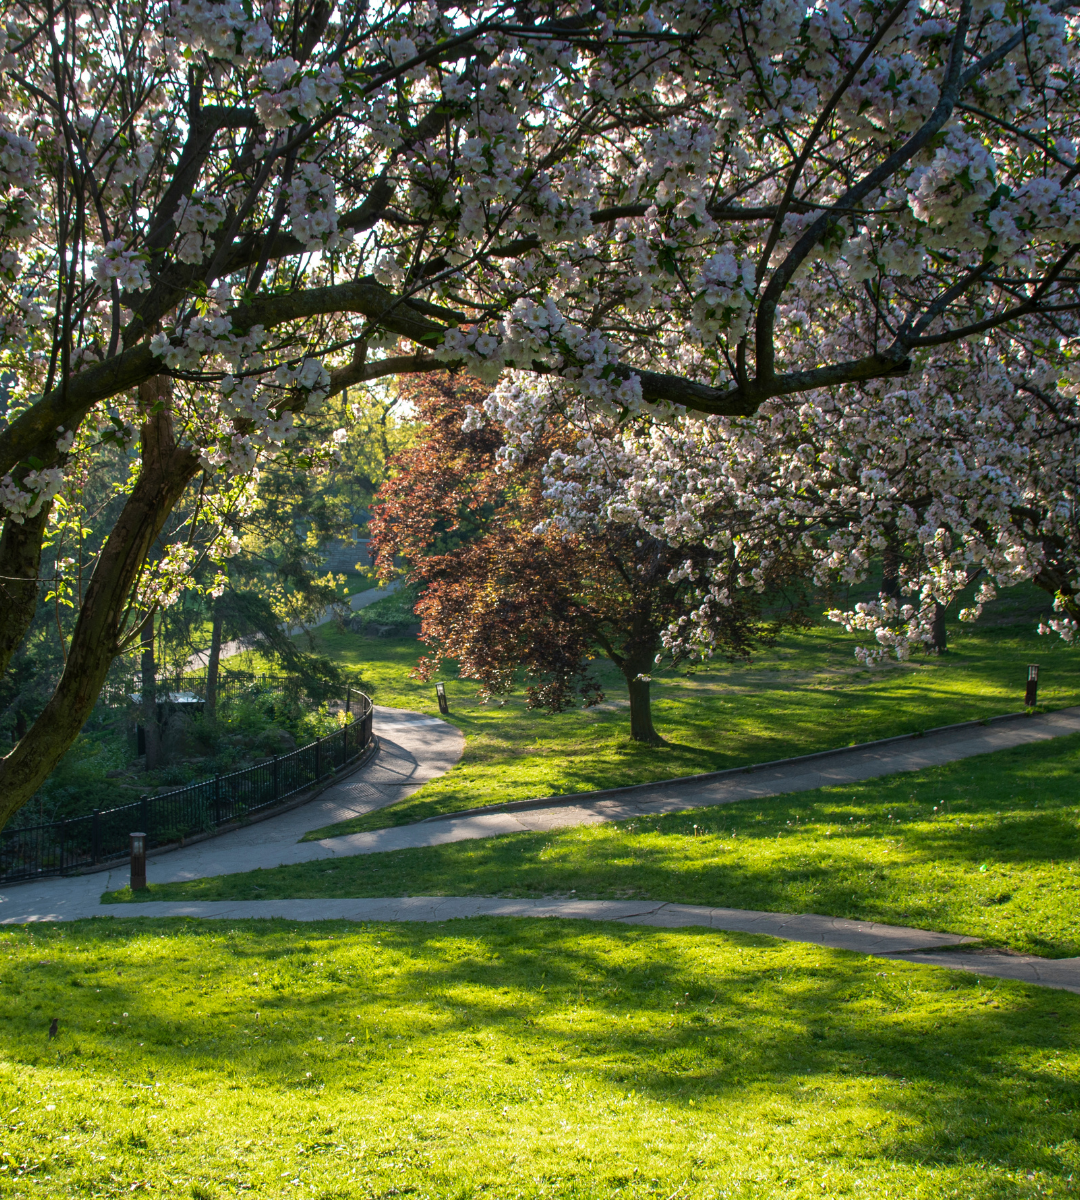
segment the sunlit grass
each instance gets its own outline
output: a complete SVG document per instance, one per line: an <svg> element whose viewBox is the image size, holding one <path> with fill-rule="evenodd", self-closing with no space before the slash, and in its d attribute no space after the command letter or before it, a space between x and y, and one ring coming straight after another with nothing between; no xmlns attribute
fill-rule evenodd
<svg viewBox="0 0 1080 1200"><path fill-rule="evenodd" d="M440 895L552 896L574 894L577 899L653 899L781 912L813 912L965 934L1028 953L1056 956L1080 955L1080 926L1076 917L1080 895L1080 734L857 784L658 817L537 834L513 834L478 841L290 865L181 883L152 884L139 900L264 900L318 896ZM105 900L134 901L130 888Z"/></svg>
<svg viewBox="0 0 1080 1200"><path fill-rule="evenodd" d="M963 1197L970 1200L1073 1194L1080 1160L1077 1138L1080 996L746 936L560 921L477 920L425 925L100 921L0 931L0 1100L5 1128L0 1155L0 1195L95 1198L146 1193L171 1197L471 1198L716 1197Z"/></svg>
<svg viewBox="0 0 1080 1200"><path fill-rule="evenodd" d="M657 673L655 722L669 744L657 749L629 741L625 689L613 670L598 664L608 697L605 708L552 715L527 710L519 694L502 704L479 705L471 681L446 678L452 720L467 736L466 752L458 766L398 805L309 833L313 838L407 823L438 813L549 794L588 791L760 762L1022 709L1028 661L1041 662L1040 702L1045 708L1080 703L1080 674L1075 651L1058 641L1039 637L1028 625L982 629L961 626L952 633L952 649L942 657L925 656L872 671L859 668L853 657L854 638L832 624L787 637L748 666L723 664L688 675L671 671ZM321 649L375 681L378 703L438 714L433 687L408 678L421 649L415 641L370 639L328 629L320 632Z"/></svg>
<svg viewBox="0 0 1080 1200"><path fill-rule="evenodd" d="M936 767L840 787L610 825L580 827L542 834L521 834L405 851L325 860L151 887L140 900L204 900L426 895L567 896L579 898L645 898L771 911L810 912L949 931L983 938L993 944L1047 956L1080 956L1080 789L1080 734ZM128 888L105 899L134 900Z"/></svg>

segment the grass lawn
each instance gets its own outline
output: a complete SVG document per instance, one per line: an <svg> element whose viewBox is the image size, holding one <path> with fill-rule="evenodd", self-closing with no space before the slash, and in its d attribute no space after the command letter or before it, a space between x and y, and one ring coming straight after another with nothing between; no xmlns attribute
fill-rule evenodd
<svg viewBox="0 0 1080 1200"><path fill-rule="evenodd" d="M437 813L548 794L578 792L759 762L1021 709L1028 662L1041 663L1040 703L1047 708L1080 703L1080 664L1075 651L1054 639L1040 638L1028 623L994 628L958 626L950 631L951 649L942 657L921 656L909 663L862 670L852 656L856 639L831 623L786 637L748 666L721 664L691 673L663 670L656 675L654 710L657 726L670 744L658 749L631 742L625 687L612 668L598 667L609 699L599 708L552 715L527 710L520 696L511 696L504 705L477 703L473 682L446 677L452 720L467 736L467 748L459 765L400 804L309 833L314 838L408 823ZM437 714L433 687L408 678L422 649L415 639L373 639L324 627L315 637L318 648L375 683L377 703Z"/></svg>
<svg viewBox="0 0 1080 1200"><path fill-rule="evenodd" d="M578 898L646 898L772 911L812 912L982 936L991 944L1051 957L1080 955L1080 786L1080 734L862 783L636 821L462 842L436 847L320 861L150 887L139 900L211 900L420 895L574 896ZM104 899L134 901L129 888Z"/></svg>
<svg viewBox="0 0 1080 1200"><path fill-rule="evenodd" d="M1080 1172L1080 996L749 936L563 921L472 920L430 926L98 920L67 925L0 929L0 1196L113 1197L148 1194L197 1200L234 1196L441 1200L631 1197L690 1200L853 1197L986 1200L1077 1195Z"/></svg>

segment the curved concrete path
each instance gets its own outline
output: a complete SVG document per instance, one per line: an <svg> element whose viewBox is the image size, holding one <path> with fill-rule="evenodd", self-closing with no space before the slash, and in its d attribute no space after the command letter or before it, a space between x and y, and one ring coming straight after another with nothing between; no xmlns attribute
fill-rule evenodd
<svg viewBox="0 0 1080 1200"><path fill-rule="evenodd" d="M146 875L151 883L183 881L336 856L334 845L344 839L299 843L305 832L402 801L426 782L445 773L460 759L465 739L455 727L439 719L413 712L375 706L374 729L380 743L376 754L366 765L323 791L310 802L275 817L173 851L149 855ZM0 925L39 920L63 920L114 914L114 906L100 906L100 893L127 885L128 869L125 863L108 871L9 885L0 892Z"/></svg>
<svg viewBox="0 0 1080 1200"><path fill-rule="evenodd" d="M395 803L456 764L465 745L462 735L445 721L415 713L376 707L376 731L382 744L374 761L308 803L277 818L147 861L150 882L175 882L297 862L426 846L497 835L611 821L813 789L927 767L1080 731L1080 706L1043 715L954 727L755 767L574 797L550 797L388 829L304 843L296 840L311 829ZM996 951L951 949L979 942L975 938L808 914L764 913L647 901L641 902L430 897L200 902L149 902L130 907L99 904L100 892L126 884L126 869L107 873L18 885L0 894L0 924L77 919L93 916L190 917L228 919L281 917L288 920L435 921L477 916L564 917L673 927L690 926L764 934L783 939L958 969L1080 992L1080 958L1053 960Z"/></svg>

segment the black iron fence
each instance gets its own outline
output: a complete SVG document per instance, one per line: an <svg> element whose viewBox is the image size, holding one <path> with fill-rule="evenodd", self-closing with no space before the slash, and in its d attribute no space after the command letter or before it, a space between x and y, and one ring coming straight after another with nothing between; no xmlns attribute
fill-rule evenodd
<svg viewBox="0 0 1080 1200"><path fill-rule="evenodd" d="M354 761L371 743L373 711L370 699L361 693L354 697L358 715L349 724L309 744L255 766L83 816L43 824L0 829L0 884L73 873L128 856L130 832L145 831L149 847L164 845L200 833L206 833L272 807Z"/></svg>

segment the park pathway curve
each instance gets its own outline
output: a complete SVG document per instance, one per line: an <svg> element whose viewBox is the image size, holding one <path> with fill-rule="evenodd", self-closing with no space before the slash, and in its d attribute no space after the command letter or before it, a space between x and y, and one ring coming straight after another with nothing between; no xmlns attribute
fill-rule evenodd
<svg viewBox="0 0 1080 1200"><path fill-rule="evenodd" d="M375 708L379 751L369 764L290 813L148 860L148 877L151 883L176 882L298 862L428 846L497 835L627 819L832 786L943 764L964 758L1080 732L1079 706L1036 716L1014 715L745 768L594 793L517 802L377 831L306 842L296 840L307 831L403 800L424 783L448 771L461 756L465 741L454 727L436 718L400 710ZM0 893L0 924L121 916L238 919L257 917L293 920L436 921L479 916L570 918L766 934L776 938L957 969L1080 992L1080 958L1052 960L979 948L975 938L810 914L766 913L649 901L521 900L474 897L427 897L243 901L149 902L131 906L101 905L100 893L127 883L125 870L15 885Z"/></svg>

